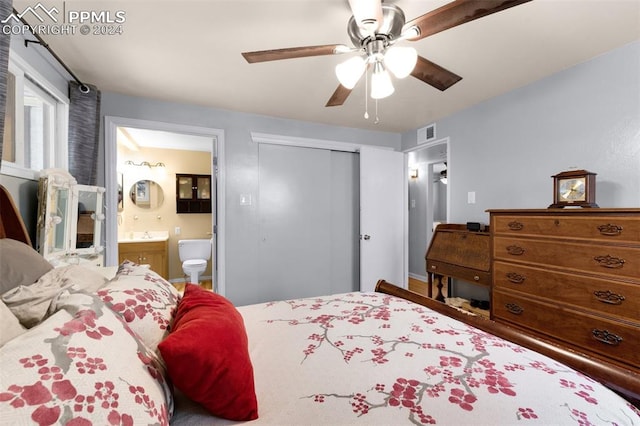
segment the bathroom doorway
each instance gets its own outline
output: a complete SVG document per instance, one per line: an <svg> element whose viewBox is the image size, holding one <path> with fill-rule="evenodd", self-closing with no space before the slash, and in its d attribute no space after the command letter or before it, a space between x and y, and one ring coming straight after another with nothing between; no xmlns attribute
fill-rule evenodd
<svg viewBox="0 0 640 426"><path fill-rule="evenodd" d="M219 293L224 294L224 214L223 179L224 131L154 122L106 117L107 170L105 174L107 182L117 182L110 191L107 183L107 201L111 195L116 209L109 209L107 220L107 237L111 244L107 243L107 264L116 265L120 262L119 247L126 248L122 243L135 238L146 238L150 241L166 239L166 278L177 284L184 282L184 274L178 252L178 240L183 239L212 239L212 255L201 280ZM209 178L208 196L211 202L210 213L176 213L176 182L178 174L192 174ZM142 256L147 263L159 262L154 251L154 256Z"/></svg>

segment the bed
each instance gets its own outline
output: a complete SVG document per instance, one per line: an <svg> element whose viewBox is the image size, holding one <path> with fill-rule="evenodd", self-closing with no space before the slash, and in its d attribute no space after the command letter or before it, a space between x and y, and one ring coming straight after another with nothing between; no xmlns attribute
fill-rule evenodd
<svg viewBox="0 0 640 426"><path fill-rule="evenodd" d="M468 314L381 280L373 293L356 292L235 307L227 299L188 283L183 294L146 267L125 260L112 278L77 265L51 269L25 242L9 237L0 240L2 337L0 352L0 424L152 424L209 425L248 422L255 424L381 424L594 424L640 425L640 412L634 404L640 395L640 380L637 371L596 361ZM0 236L14 235L3 231L8 203L2 202ZM30 267L18 273L16 256Z"/></svg>

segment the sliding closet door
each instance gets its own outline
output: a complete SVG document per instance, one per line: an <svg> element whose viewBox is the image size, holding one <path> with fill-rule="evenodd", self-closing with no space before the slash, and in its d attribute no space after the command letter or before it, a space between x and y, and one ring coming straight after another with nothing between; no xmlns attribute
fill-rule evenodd
<svg viewBox="0 0 640 426"><path fill-rule="evenodd" d="M275 300L314 296L358 289L357 258L358 208L357 189L357 154L335 153L328 150L259 144L259 195L258 204L260 220L258 300Z"/></svg>

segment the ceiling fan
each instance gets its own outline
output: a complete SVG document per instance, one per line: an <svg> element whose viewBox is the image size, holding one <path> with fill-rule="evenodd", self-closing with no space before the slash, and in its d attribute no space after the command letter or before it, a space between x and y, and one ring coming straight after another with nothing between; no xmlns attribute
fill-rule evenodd
<svg viewBox="0 0 640 426"><path fill-rule="evenodd" d="M387 68L399 79L410 75L442 91L447 89L463 78L421 56L411 47L395 46L400 41L416 41L437 33L494 13L525 3L532 0L456 0L405 23L404 13L397 5L384 3L380 0L348 0L353 14L348 23L347 30L354 47L338 44L286 48L241 53L248 63L316 56L351 53L359 54L336 66L336 74L340 83L325 106L338 106L344 103L357 83L368 68L372 68L371 83L371 98L380 99L393 93L394 89Z"/></svg>

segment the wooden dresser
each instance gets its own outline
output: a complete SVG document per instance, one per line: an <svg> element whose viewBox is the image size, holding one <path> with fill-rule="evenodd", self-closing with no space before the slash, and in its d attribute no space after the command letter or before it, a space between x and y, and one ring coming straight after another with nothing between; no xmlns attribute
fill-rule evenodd
<svg viewBox="0 0 640 426"><path fill-rule="evenodd" d="M593 209L578 209L490 210L493 282L492 289L492 319L516 327L525 329L550 340L562 341L570 347L596 358L602 358L635 370L640 370L640 209Z"/></svg>

